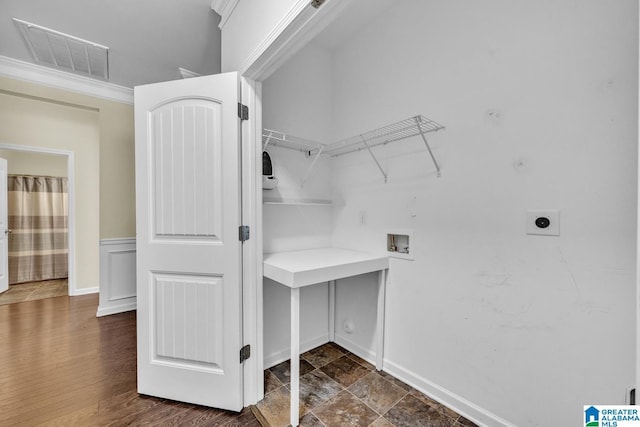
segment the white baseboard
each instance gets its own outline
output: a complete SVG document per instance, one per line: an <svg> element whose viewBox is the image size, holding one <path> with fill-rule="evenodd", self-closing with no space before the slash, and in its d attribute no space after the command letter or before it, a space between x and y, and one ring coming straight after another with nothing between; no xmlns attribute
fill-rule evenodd
<svg viewBox="0 0 640 427"><path fill-rule="evenodd" d="M264 358L264 368L265 370L274 366L280 363L290 359L290 348L288 347L283 349ZM329 338L328 333L322 335L312 339L304 341L300 343L300 352L301 354L328 342Z"/></svg>
<svg viewBox="0 0 640 427"><path fill-rule="evenodd" d="M427 395L434 400L452 409L459 414L481 426L517 427L515 425L487 410L450 391L445 388L409 371L395 363L385 358L384 364L385 368L384 371L401 380L416 389Z"/></svg>
<svg viewBox="0 0 640 427"><path fill-rule="evenodd" d="M100 243L100 301L96 315L97 317L129 311L136 309L136 238L102 239Z"/></svg>
<svg viewBox="0 0 640 427"><path fill-rule="evenodd" d="M87 288L76 288L74 292L69 296L76 296L92 294L100 292L99 291L99 287L89 287Z"/></svg>
<svg viewBox="0 0 640 427"><path fill-rule="evenodd" d="M375 352L365 348L355 343L344 336L336 334L334 339L335 343L339 345L347 350L352 353L370 363L375 366L376 362Z"/></svg>
<svg viewBox="0 0 640 427"><path fill-rule="evenodd" d="M136 310L137 306L136 302L132 302L124 304L119 305L115 305L108 307L99 307L96 314L96 317L100 317L115 314Z"/></svg>
<svg viewBox="0 0 640 427"><path fill-rule="evenodd" d="M440 386L404 368L387 358L384 358L383 365L383 371L402 381L436 401L450 408L459 414L481 426L515 427L515 425L501 418L495 414ZM375 353L372 351L359 345L340 335L335 335L335 342L350 352L375 365Z"/></svg>

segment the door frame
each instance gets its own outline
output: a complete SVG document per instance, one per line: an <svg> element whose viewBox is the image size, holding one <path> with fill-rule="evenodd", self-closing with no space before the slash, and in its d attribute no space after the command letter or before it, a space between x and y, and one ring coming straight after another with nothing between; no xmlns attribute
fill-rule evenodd
<svg viewBox="0 0 640 427"><path fill-rule="evenodd" d="M251 357L244 362L243 371L243 394L245 407L255 404L264 398L263 349L263 300L262 277L263 270L262 237L262 177L260 168L262 152L261 148L262 122L261 95L261 82L241 77L241 102L249 108L249 120L242 122L241 131L241 200L242 224L250 227L250 239L242 244L242 324L243 344L251 344Z"/></svg>
<svg viewBox="0 0 640 427"><path fill-rule="evenodd" d="M637 405L639 400L638 398L637 389L640 384L640 150L638 150L636 183L637 187L637 210L636 233L636 329L635 333L636 341L636 349L635 360L636 364L635 383L632 387L636 389L635 399ZM638 114L638 135L640 136L640 111ZM639 83L638 92L638 99L640 99L640 85ZM640 139L639 137L638 145L640 148ZM639 39L640 37L640 25L639 27ZM638 79L640 84L640 73ZM626 399L630 399L628 395ZM640 15L639 17L639 24L640 22Z"/></svg>
<svg viewBox="0 0 640 427"><path fill-rule="evenodd" d="M340 1L328 1L316 10L308 0L298 0L257 49L240 67L242 103L249 107L249 119L242 124L242 224L250 226L251 238L243 244L243 343L252 345L251 358L245 361L243 375L244 407L255 404L264 398L263 308L262 177L261 171L262 157L262 83L301 48L302 48L341 14L348 2Z"/></svg>
<svg viewBox="0 0 640 427"><path fill-rule="evenodd" d="M0 149L33 153L40 154L51 154L55 155L66 156L67 160L68 214L68 229L67 233L68 241L68 295L72 296L76 295L76 285L75 256L76 252L75 247L75 190L74 167L75 162L74 157L75 155L73 151L31 146L1 143L0 141Z"/></svg>

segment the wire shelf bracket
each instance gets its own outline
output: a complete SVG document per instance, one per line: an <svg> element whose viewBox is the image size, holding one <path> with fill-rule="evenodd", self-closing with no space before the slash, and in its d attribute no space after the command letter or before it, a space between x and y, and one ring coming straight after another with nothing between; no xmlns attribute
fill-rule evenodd
<svg viewBox="0 0 640 427"><path fill-rule="evenodd" d="M361 134L362 141L369 153L373 159L384 178L385 185L387 182L387 175L377 159L371 148L367 142L367 141Z"/></svg>
<svg viewBox="0 0 640 427"><path fill-rule="evenodd" d="M263 150L270 144L272 145L299 151L303 152L308 157L316 154L321 148L325 147L325 144L309 140L274 130L268 129L263 129L262 136Z"/></svg>
<svg viewBox="0 0 640 427"><path fill-rule="evenodd" d="M436 169L437 176L441 177L441 169L426 138L427 133L445 129L444 126L436 122L421 115L412 117L356 136L354 136L328 145L324 152L334 157L366 149L371 155L384 178L386 184L388 177L371 148L380 145L385 145L389 143L413 137L420 136L426 147L432 161Z"/></svg>
<svg viewBox="0 0 640 427"><path fill-rule="evenodd" d="M414 119L416 123L417 128L424 143L433 162L436 169L436 171L437 177L441 177L441 170L439 165L427 140L425 135L425 131L421 128L419 116L415 116ZM385 178L385 183L386 181L386 176Z"/></svg>
<svg viewBox="0 0 640 427"><path fill-rule="evenodd" d="M438 123L421 115L419 115L358 135L328 144L308 140L268 129L263 129L262 139L263 143L263 151L269 144L276 146L301 151L308 157L315 156L302 182L302 187L306 183L320 155L324 154L335 157L362 150L367 150L384 178L384 182L387 183L388 176L372 149L373 147L413 137L420 136L426 147L430 158L435 166L437 177L441 177L441 168L426 137L426 133L435 132L446 128Z"/></svg>
<svg viewBox="0 0 640 427"><path fill-rule="evenodd" d="M267 129L263 129L262 137L263 145L263 152L269 144L280 147L286 148L303 152L306 157L314 157L301 183L302 188L311 175L311 173L327 144L324 144L287 134L275 130Z"/></svg>
<svg viewBox="0 0 640 427"><path fill-rule="evenodd" d="M310 176L312 171L315 166L315 165L323 151L324 147L325 146L321 146L317 151L314 158L307 171L301 183L301 187L304 187L304 185L307 181Z"/></svg>

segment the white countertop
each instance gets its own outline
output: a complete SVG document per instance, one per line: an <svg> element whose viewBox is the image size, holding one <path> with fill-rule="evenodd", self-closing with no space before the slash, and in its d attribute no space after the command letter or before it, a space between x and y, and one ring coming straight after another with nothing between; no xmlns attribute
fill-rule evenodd
<svg viewBox="0 0 640 427"><path fill-rule="evenodd" d="M264 254L263 264L264 268L264 276L292 288L296 288L366 273L387 269L389 265L388 256L338 248L320 248L316 249L301 250L285 252L269 253Z"/></svg>

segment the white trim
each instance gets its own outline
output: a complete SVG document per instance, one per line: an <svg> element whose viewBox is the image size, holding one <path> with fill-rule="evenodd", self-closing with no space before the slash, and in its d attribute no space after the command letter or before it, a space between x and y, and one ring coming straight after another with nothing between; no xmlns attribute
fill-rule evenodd
<svg viewBox="0 0 640 427"><path fill-rule="evenodd" d="M375 366L376 363L376 356L375 352L360 345L350 340L343 335L335 334L334 338L334 342L359 357Z"/></svg>
<svg viewBox="0 0 640 427"><path fill-rule="evenodd" d="M263 263L262 226L262 179L261 170L262 155L261 136L262 132L261 83L241 78L241 95L242 103L248 106L250 120L242 122L242 223L250 227L252 237L243 244L243 336L244 344L250 344L252 348L251 358L245 361L243 376L244 407L255 404L264 397L263 352L263 320L262 267Z"/></svg>
<svg viewBox="0 0 640 427"><path fill-rule="evenodd" d="M133 89L109 83L43 66L11 58L4 56L0 56L0 76L6 77L37 84L78 93L86 95L123 103L133 105Z"/></svg>
<svg viewBox="0 0 640 427"><path fill-rule="evenodd" d="M137 302L132 302L134 303L129 303L107 307L99 307L96 313L96 317L101 317L109 315L117 314L130 311L133 311L137 309Z"/></svg>
<svg viewBox="0 0 640 427"><path fill-rule="evenodd" d="M222 30L238 4L239 0L213 0L211 6L212 9L222 17L218 26Z"/></svg>
<svg viewBox="0 0 640 427"><path fill-rule="evenodd" d="M289 56L293 55L294 51L285 53L282 50L293 50L291 49L284 49L287 47L284 39L289 40L298 35L298 31L306 25L309 17L317 10L310 6L309 0L298 0L284 17L245 60L240 67L241 75L262 81L269 77L267 75L259 73L254 76L253 68L261 63L259 59L263 56L276 59L284 59Z"/></svg>
<svg viewBox="0 0 640 427"><path fill-rule="evenodd" d="M136 238L111 238L100 240L100 291L99 306L96 313L97 317L134 310L137 308L136 269Z"/></svg>
<svg viewBox="0 0 640 427"><path fill-rule="evenodd" d="M288 347L281 350L271 354L264 359L264 364L265 370L272 367L291 358L291 353L289 347ZM300 343L300 354L304 353L329 342L329 333L325 333L321 335L311 339L306 340Z"/></svg>
<svg viewBox="0 0 640 427"><path fill-rule="evenodd" d="M501 418L495 414L477 405L439 385L428 380L404 368L398 364L385 357L383 371L404 382L419 391L427 395L434 400L450 408L459 414L479 425L486 425L508 427L515 427L515 425ZM376 357L374 352L340 335L335 335L335 343L368 362L375 365Z"/></svg>
<svg viewBox="0 0 640 427"><path fill-rule="evenodd" d="M385 358L385 372L402 381L419 391L427 395L434 400L444 405L477 424L481 426L489 426L516 427L516 425L479 406L452 392L445 388L403 368L399 365Z"/></svg>
<svg viewBox="0 0 640 427"><path fill-rule="evenodd" d="M96 287L83 288L77 289L72 293L68 294L71 296L77 296L90 294L99 293L99 287L95 286Z"/></svg>
<svg viewBox="0 0 640 427"><path fill-rule="evenodd" d="M327 0L318 10L311 6L309 0L298 0L285 16L240 66L241 75L259 81L264 81L286 61L324 29L331 22L339 16L347 6L347 2L343 0Z"/></svg>
<svg viewBox="0 0 640 427"><path fill-rule="evenodd" d="M100 239L100 245L102 246L113 245L136 244L136 240L135 236L130 238L110 238Z"/></svg>
<svg viewBox="0 0 640 427"><path fill-rule="evenodd" d="M68 296L78 295L76 288L76 257L75 236L76 232L75 227L75 166L75 153L72 151L39 147L0 143L0 149L46 154L53 154L67 156L67 171L68 217Z"/></svg>

